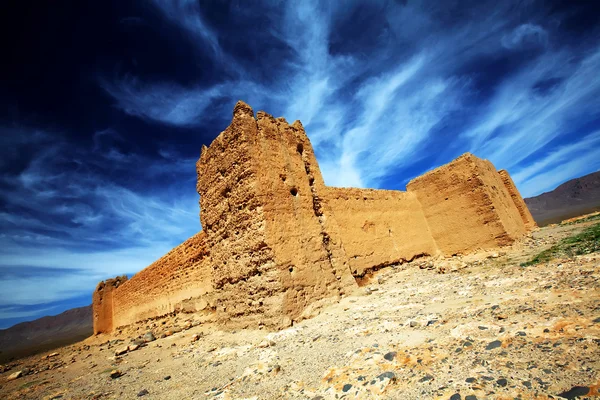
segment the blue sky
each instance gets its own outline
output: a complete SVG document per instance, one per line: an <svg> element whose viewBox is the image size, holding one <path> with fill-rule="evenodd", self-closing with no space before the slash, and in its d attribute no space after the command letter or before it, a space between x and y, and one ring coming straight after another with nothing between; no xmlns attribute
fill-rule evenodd
<svg viewBox="0 0 600 400"><path fill-rule="evenodd" d="M208 144L228 125L234 103L240 99L273 115L302 121L314 146L327 185L403 189L410 179L469 151L509 171L525 198L550 190L562 182L600 169L600 78L599 11L595 2L477 1L420 2L416 1L266 1L247 6L248 2L139 1L72 2L32 7L17 3L6 13L4 57L0 118L0 328L92 302L91 292L100 280L120 274L134 274L200 229L194 165L203 144Z"/></svg>

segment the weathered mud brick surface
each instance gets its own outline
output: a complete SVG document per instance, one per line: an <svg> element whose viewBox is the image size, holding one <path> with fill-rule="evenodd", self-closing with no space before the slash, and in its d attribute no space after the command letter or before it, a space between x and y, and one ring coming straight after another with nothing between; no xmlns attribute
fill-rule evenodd
<svg viewBox="0 0 600 400"><path fill-rule="evenodd" d="M416 194L421 204L433 238L441 252L448 255L507 245L511 243L527 231L515 204L494 167L489 161L479 159L471 154L467 153L448 164L433 170L409 182L407 190Z"/></svg>
<svg viewBox="0 0 600 400"><path fill-rule="evenodd" d="M357 288L357 279L384 266L406 262L422 256L450 255L510 244L535 226L525 204L506 171L498 173L490 162L467 154L410 182L406 192L383 190L327 187L324 182L312 146L301 123L297 120L293 124L260 111L256 115L249 105L239 101L234 108L232 123L207 147L203 146L197 165L197 191L200 196L200 219L203 230L130 279L123 277L100 283L93 297L94 332L111 332L117 327L175 312L194 312L204 321L216 322L231 328L264 326L275 329L287 327L311 315L314 308L348 294Z"/></svg>
<svg viewBox="0 0 600 400"><path fill-rule="evenodd" d="M500 170L498 172L515 205L516 206L527 229L529 230L537 227L532 215L509 174L506 170Z"/></svg>

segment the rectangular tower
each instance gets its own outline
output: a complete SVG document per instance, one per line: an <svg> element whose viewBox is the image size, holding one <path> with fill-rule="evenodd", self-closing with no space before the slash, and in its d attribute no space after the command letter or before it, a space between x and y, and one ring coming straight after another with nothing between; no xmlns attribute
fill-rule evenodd
<svg viewBox="0 0 600 400"><path fill-rule="evenodd" d="M307 305L324 298L340 296L346 287L355 285L339 240L328 232L334 229L334 221L323 198L324 184L312 148L300 123L289 124L282 119L276 119L261 111L255 119L252 109L245 103L239 101L235 108L232 123L208 148L204 147L197 165L198 179L197 190L200 195L201 217L212 259L212 280L215 287L214 302L220 320L227 320L235 317L242 325L260 323L276 326L288 326L293 320L297 320Z"/></svg>
<svg viewBox="0 0 600 400"><path fill-rule="evenodd" d="M509 244L526 232L525 226L515 205L493 165L489 161L480 159L468 152L450 163L437 168L409 182L406 190L415 193L422 207L433 237L439 249L446 255L464 253L478 249L493 248Z"/></svg>

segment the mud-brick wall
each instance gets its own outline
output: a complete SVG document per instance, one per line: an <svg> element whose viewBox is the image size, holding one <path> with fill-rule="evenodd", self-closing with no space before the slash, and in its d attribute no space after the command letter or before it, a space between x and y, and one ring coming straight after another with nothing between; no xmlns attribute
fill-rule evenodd
<svg viewBox="0 0 600 400"><path fill-rule="evenodd" d="M256 160L258 164L257 184L266 222L266 240L273 253L282 286L283 295L281 300L282 314L293 320L298 319L305 307L314 302L329 297L338 296L357 284L352 277L338 235L333 234L336 230L335 220L326 201L326 188L310 142L299 120L290 125L282 118L275 118L263 112L257 112L258 130Z"/></svg>
<svg viewBox="0 0 600 400"><path fill-rule="evenodd" d="M281 292L281 287L271 250L266 241L265 230L264 201L260 196L257 180L260 173L257 163L257 124L252 109L240 101L234 108L232 123L212 143L208 148L204 147L196 165L198 174L197 189L200 196L201 221L211 253L211 279L215 288L214 301L217 317L221 323L243 327L247 325L278 325L276 319L282 316L275 310L282 299L273 297Z"/></svg>
<svg viewBox="0 0 600 400"><path fill-rule="evenodd" d="M469 252L481 248L491 248L509 244L523 234L526 230L518 211L509 194L492 164L467 153L450 163L435 169L411 181L407 186L408 191L416 194L434 239L439 249L446 255Z"/></svg>
<svg viewBox="0 0 600 400"><path fill-rule="evenodd" d="M522 220L528 230L534 229L537 225L530 212L524 200L520 194L508 172L505 170L499 170L498 173L518 210Z"/></svg>
<svg viewBox="0 0 600 400"><path fill-rule="evenodd" d="M113 328L148 318L160 316L177 310L182 311L209 311L209 306L206 295L212 291L209 256L205 242L205 232L200 232L173 249L164 256L122 284L112 292L113 322Z"/></svg>
<svg viewBox="0 0 600 400"><path fill-rule="evenodd" d="M344 228L340 231L344 249L348 257L352 272L356 276L364 275L365 271L375 267L388 265L409 260L421 255L436 255L438 251L419 202L414 193L386 190L382 190L347 188L328 188L327 197L337 221Z"/></svg>
<svg viewBox="0 0 600 400"><path fill-rule="evenodd" d="M113 293L121 284L127 280L127 276L121 276L116 278L100 282L97 286L92 296L93 326L94 334L111 332L114 328L113 321Z"/></svg>

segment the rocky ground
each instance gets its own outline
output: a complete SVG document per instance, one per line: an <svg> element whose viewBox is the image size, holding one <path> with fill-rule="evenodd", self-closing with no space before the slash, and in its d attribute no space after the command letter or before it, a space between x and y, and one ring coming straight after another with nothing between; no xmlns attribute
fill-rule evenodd
<svg viewBox="0 0 600 400"><path fill-rule="evenodd" d="M600 395L600 254L596 253L525 267L519 265L564 237L580 230L590 223L542 228L510 248L448 259L423 259L378 271L354 294L323 308L318 315L282 331L248 330L225 332L195 322L193 315L172 316L125 329L111 337L101 335L51 353L23 359L0 368L0 398L23 399L258 399L296 398L301 399L489 399L593 398Z"/></svg>

